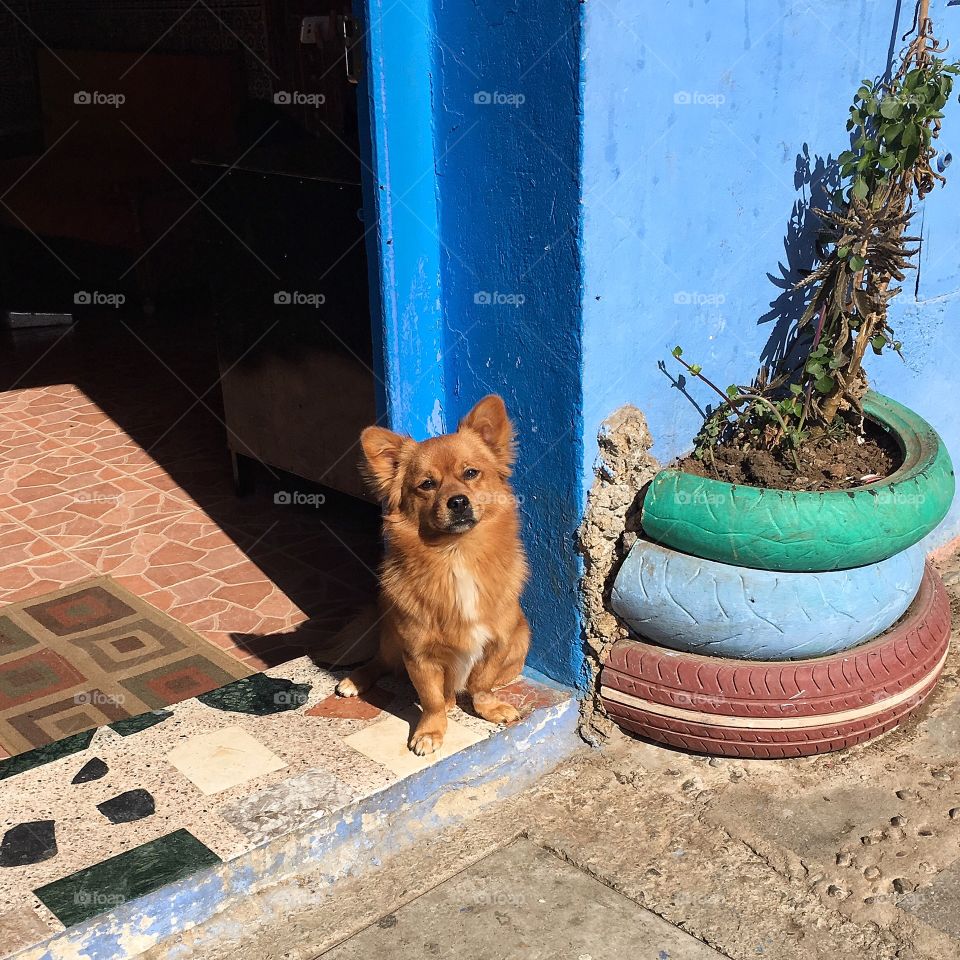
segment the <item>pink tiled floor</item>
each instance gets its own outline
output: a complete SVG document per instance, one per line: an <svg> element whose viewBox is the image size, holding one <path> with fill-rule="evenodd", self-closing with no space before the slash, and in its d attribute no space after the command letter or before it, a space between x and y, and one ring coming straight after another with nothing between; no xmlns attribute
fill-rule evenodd
<svg viewBox="0 0 960 960"><path fill-rule="evenodd" d="M184 326L180 347L168 326L156 326L153 349L142 346L151 330L125 336L122 321L97 331L78 330L49 350L42 340L12 341L0 364L0 607L99 574L105 574L255 668L271 666L309 651L373 594L377 551L377 512L368 505L329 493L323 508L274 506L272 492L290 484L263 471L256 495L240 500L234 495L216 384L215 354L194 326ZM97 363L97 352L109 341L109 360Z"/></svg>

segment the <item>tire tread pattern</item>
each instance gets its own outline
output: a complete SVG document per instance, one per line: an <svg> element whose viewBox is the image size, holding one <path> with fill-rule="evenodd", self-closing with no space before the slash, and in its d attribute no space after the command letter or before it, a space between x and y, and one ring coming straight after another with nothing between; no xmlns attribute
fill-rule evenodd
<svg viewBox="0 0 960 960"><path fill-rule="evenodd" d="M608 713L624 727L656 740L695 751L733 756L794 756L824 752L867 740L895 726L921 704L933 689L950 636L951 623L949 599L942 581L928 562L919 593L904 618L883 635L855 649L809 661L735 661L682 653L634 640L621 640L614 645L601 674L601 685L656 703L717 715L747 718L810 718L809 725L766 731L699 723L664 716L603 698ZM879 711L854 720L824 727L817 717L876 704ZM903 703L884 709L881 702L923 681L925 677L931 681Z"/></svg>

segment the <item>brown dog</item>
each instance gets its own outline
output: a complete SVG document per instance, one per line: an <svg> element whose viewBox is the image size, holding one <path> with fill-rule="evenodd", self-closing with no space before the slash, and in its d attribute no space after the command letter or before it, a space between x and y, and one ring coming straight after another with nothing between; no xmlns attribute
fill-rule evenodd
<svg viewBox="0 0 960 960"><path fill-rule="evenodd" d="M529 644L529 628L518 601L529 573L520 539L517 504L508 482L514 456L512 427L502 398L491 394L480 401L462 420L456 432L420 442L379 427L368 427L361 436L367 479L383 503L383 527L386 550L381 580L379 651L375 658L339 683L337 693L354 697L371 686L384 673L405 668L419 696L423 714L410 740L409 749L423 756L442 746L449 711L459 691L467 690L478 715L496 724L518 721L519 712L492 692L517 677L523 667Z"/></svg>

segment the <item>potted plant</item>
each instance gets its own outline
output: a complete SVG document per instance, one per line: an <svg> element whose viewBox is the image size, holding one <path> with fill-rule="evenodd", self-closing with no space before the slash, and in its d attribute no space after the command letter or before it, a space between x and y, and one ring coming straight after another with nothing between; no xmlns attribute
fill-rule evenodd
<svg viewBox="0 0 960 960"><path fill-rule="evenodd" d="M639 522L647 539L637 542L617 576L612 595L613 610L658 649L615 650L604 672L605 705L620 720L633 708L632 729L689 746L664 727L664 716L684 730L696 729L696 748L739 753L743 742L774 744L761 756L829 749L871 736L897 722L930 692L943 661L949 629L945 595L917 545L946 515L955 491L951 458L934 429L914 412L868 388L864 357L902 349L888 321L888 305L917 259L917 238L908 234L917 203L944 182L934 146L960 64L944 61L928 15L928 0L920 0L914 37L890 77L864 81L855 94L847 125L852 145L837 158L840 185L820 216L817 263L795 287L807 300L785 357L776 368L763 370L751 384L720 388L676 346L673 355L691 375L719 396L695 438L693 454L655 477L643 497ZM903 656L903 642L909 649L909 695L895 705L874 691L874 705L861 717L839 719L832 707L844 700L783 684L784 671L807 663L812 685L862 666L857 658ZM772 740L751 727L750 699L739 706L717 686L707 712L740 721L723 728L675 697L704 694L683 685L706 668L753 683L760 679L775 694L763 707L778 734ZM799 721L794 711L806 703L814 723ZM843 735L828 737L823 731L842 727ZM669 649L687 651L683 663ZM903 691L904 676L890 690Z"/></svg>

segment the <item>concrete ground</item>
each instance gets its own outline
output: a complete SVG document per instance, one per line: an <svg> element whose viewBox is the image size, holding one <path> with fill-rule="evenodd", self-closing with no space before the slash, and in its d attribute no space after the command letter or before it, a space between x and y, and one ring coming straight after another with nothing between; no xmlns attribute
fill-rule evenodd
<svg viewBox="0 0 960 960"><path fill-rule="evenodd" d="M383 863L378 873L338 883L331 895L323 875L302 879L297 887L253 896L219 923L214 947L201 929L184 938L180 955L235 960L384 957L530 958L700 960L715 956L776 960L944 960L960 954L960 658L955 641L939 687L918 717L878 740L839 754L789 761L734 761L690 756L618 735L602 750L585 749L526 791L502 803L490 803L482 791L450 794L464 818L458 826L433 835ZM945 571L959 612L960 566L955 559Z"/></svg>

